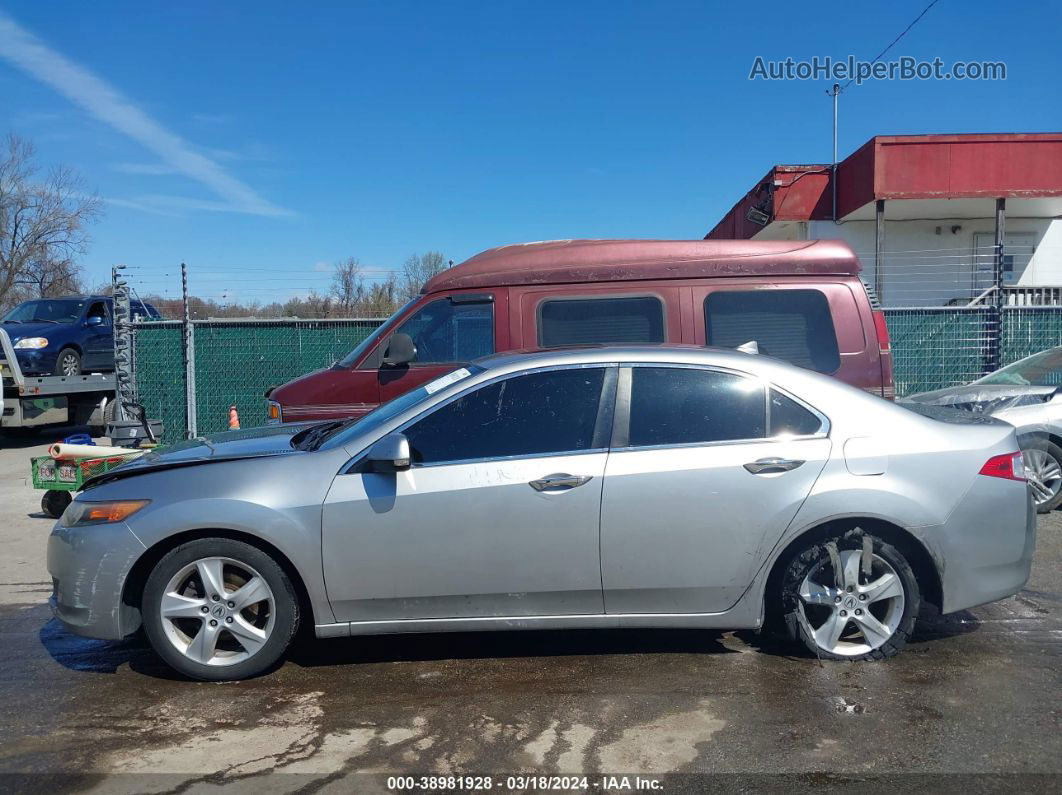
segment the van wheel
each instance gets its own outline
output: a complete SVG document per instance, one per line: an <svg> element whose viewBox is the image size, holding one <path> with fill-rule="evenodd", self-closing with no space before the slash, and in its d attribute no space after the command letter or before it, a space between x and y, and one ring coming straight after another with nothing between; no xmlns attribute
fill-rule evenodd
<svg viewBox="0 0 1062 795"><path fill-rule="evenodd" d="M290 579L272 557L252 545L231 539L209 538L185 543L166 554L147 577L141 607L145 632L156 653L176 671L196 679L216 681L241 679L255 676L271 668L281 657L299 628L299 602Z"/></svg>
<svg viewBox="0 0 1062 795"><path fill-rule="evenodd" d="M809 543L790 560L782 579L781 596L785 627L790 638L801 642L820 658L835 660L879 660L892 656L901 650L912 633L920 606L920 592L912 569L902 554L894 547L871 534L855 531ZM869 554L870 572L864 569L864 559Z"/></svg>
<svg viewBox="0 0 1062 795"><path fill-rule="evenodd" d="M69 377L81 374L81 358L75 350L70 348L65 348L58 355L54 374L57 376L65 376Z"/></svg>

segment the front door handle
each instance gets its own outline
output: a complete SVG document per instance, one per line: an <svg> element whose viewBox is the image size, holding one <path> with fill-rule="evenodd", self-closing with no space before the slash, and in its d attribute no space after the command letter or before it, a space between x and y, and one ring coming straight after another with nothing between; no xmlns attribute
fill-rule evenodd
<svg viewBox="0 0 1062 795"><path fill-rule="evenodd" d="M592 476L577 476L564 473L555 473L539 479L530 481L529 485L537 491L556 490L568 490L583 485L592 479Z"/></svg>
<svg viewBox="0 0 1062 795"><path fill-rule="evenodd" d="M744 468L751 473L756 474L768 474L785 472L793 470L801 466L806 461L802 460L788 459L774 457L759 459L753 462L744 464Z"/></svg>

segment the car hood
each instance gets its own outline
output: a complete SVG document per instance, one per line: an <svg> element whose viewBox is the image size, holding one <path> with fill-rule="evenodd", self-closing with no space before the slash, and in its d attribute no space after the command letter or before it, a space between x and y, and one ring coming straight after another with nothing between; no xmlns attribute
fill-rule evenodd
<svg viewBox="0 0 1062 795"><path fill-rule="evenodd" d="M1006 409L1045 403L1051 399L1059 388L1052 386L976 384L947 388L905 397L900 402L918 403L923 405L942 406L969 411L980 414L990 414Z"/></svg>
<svg viewBox="0 0 1062 795"><path fill-rule="evenodd" d="M172 468L271 456L301 454L305 452L293 447L291 441L294 435L317 423L292 423L283 425L228 432L178 443L145 454L108 472L85 481L86 488L130 476Z"/></svg>
<svg viewBox="0 0 1062 795"><path fill-rule="evenodd" d="M10 337L13 344L21 339L29 337L48 337L56 334L56 330L63 328L67 324L62 324L31 322L19 323L5 322L1 325Z"/></svg>

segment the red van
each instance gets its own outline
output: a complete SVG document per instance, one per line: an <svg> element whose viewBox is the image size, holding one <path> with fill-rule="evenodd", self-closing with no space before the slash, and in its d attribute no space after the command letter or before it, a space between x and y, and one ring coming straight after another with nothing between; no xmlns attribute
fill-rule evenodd
<svg viewBox="0 0 1062 795"><path fill-rule="evenodd" d="M893 398L892 362L885 320L859 277L861 264L846 243L835 241L748 241L567 240L504 246L481 253L431 279L419 294L332 368L311 373L272 390L268 395L270 422L315 420L356 416L474 358L502 351L597 343L666 342L735 347L755 339L761 352L827 374L887 398Z"/></svg>

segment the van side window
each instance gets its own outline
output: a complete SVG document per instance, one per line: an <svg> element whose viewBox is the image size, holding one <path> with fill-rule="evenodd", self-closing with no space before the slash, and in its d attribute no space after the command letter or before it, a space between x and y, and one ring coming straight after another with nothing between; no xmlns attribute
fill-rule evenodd
<svg viewBox="0 0 1062 795"><path fill-rule="evenodd" d="M415 364L435 363L466 362L494 352L494 307L492 303L454 303L447 299L441 299L428 304L401 325L396 331L411 336L417 352Z"/></svg>
<svg viewBox="0 0 1062 795"><path fill-rule="evenodd" d="M538 315L538 338L541 347L617 342L656 343L665 341L663 301L653 296L635 297L547 300L540 303Z"/></svg>
<svg viewBox="0 0 1062 795"><path fill-rule="evenodd" d="M709 294L704 303L706 338L709 345L732 348L753 340L757 342L761 353L781 359L798 366L824 373L834 373L840 366L839 350L833 321L825 294L814 289L780 289L774 290L740 291L719 290Z"/></svg>

